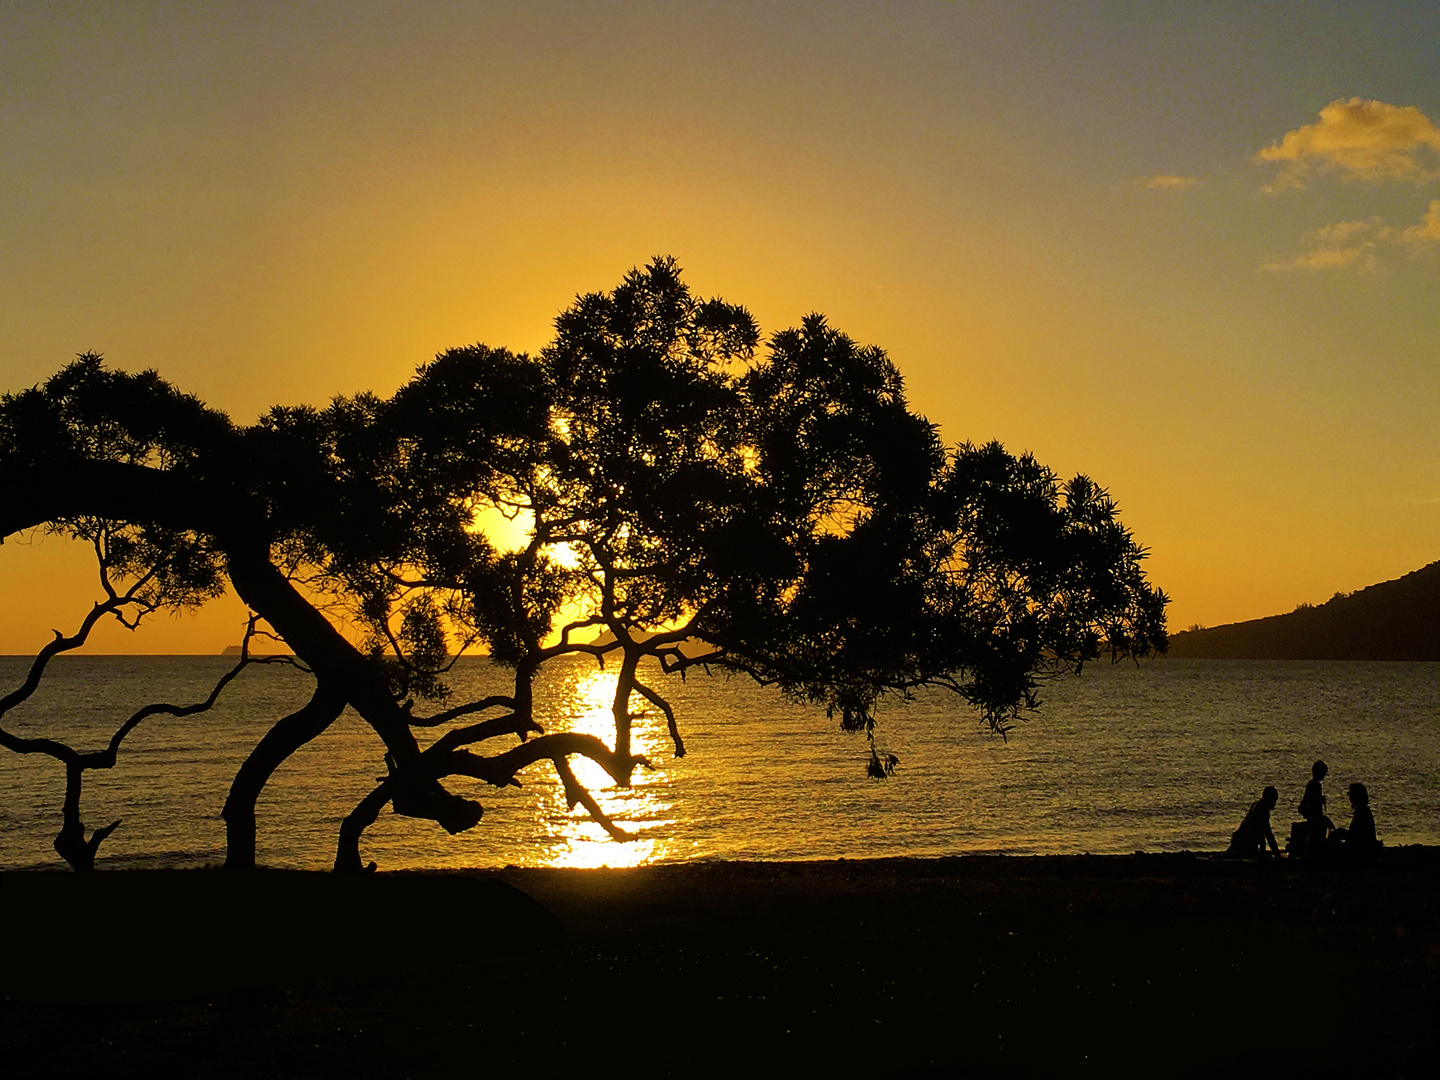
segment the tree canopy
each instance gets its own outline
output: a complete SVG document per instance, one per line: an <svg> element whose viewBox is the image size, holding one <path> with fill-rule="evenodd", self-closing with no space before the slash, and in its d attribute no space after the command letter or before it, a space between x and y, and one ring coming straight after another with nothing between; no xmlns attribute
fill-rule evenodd
<svg viewBox="0 0 1440 1080"><path fill-rule="evenodd" d="M482 807L445 789L446 776L470 776L503 787L539 761L554 767L570 800L622 837L569 766L576 754L594 759L621 786L647 761L631 750L632 700L637 696L666 715L677 755L686 749L662 679L698 668L742 674L829 709L845 729L873 735L869 769L882 777L895 765L872 749L877 703L932 685L955 691L997 733L1036 703L1039 679L1101 657L1138 657L1165 648L1164 597L1143 575L1143 555L1104 490L1083 475L1065 482L1028 455L1012 455L997 444L944 446L935 427L909 407L899 371L879 347L858 345L817 315L765 339L744 307L691 295L673 259L657 259L608 292L581 296L557 318L554 341L534 357L479 345L444 351L390 397L337 398L324 408L278 408L245 427L149 373L123 374L86 353L42 385L0 400L0 536L38 527L93 544L106 596L76 634L41 649L26 685L0 701L0 718L37 686L50 655L80 645L96 619L199 605L230 584L252 611L251 630L282 638L315 681L312 701L274 725L238 773L226 805L230 866L254 865L254 802L274 768L351 706L385 742L387 774L346 820L338 841L336 869L360 869L360 835L385 805L458 833L480 822ZM533 697L536 672L571 654L617 665L613 740L539 728ZM444 673L463 650L483 650L514 671L513 693L477 701L450 702ZM62 743L22 739L0 727L0 745L69 761ZM525 534L517 546L486 535L495 514L509 517ZM78 778L68 833L94 850L78 820ZM440 711L417 716L417 699Z"/></svg>

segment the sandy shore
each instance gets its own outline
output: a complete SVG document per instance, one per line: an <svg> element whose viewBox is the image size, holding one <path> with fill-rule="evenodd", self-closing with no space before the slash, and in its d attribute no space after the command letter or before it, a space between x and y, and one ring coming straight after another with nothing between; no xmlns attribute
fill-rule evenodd
<svg viewBox="0 0 1440 1080"><path fill-rule="evenodd" d="M688 1073L707 1065L767 1073L809 1065L983 1073L1052 1071L1202 1075L1224 1067L1246 1075L1434 1075L1440 995L1440 849L1394 849L1374 869L1306 872L1289 863L1234 863L1187 855L691 864L624 870L507 870L492 876L540 902L560 924L511 888L450 875L379 875L352 887L318 875L260 875L266 895L240 894L219 874L112 875L111 892L66 908L75 876L0 874L0 905L11 941L0 1013L0 1050L19 1075L426 1076L485 1070ZM74 973L40 986L40 971Z"/></svg>

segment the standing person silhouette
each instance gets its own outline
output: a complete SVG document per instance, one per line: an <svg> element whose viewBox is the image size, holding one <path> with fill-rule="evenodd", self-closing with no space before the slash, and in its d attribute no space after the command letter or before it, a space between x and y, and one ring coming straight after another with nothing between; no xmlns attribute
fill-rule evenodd
<svg viewBox="0 0 1440 1080"><path fill-rule="evenodd" d="M1323 760L1316 760L1312 767L1312 778L1307 785L1298 808L1300 814L1307 824L1307 831L1304 858L1318 858L1323 854L1325 841L1333 824L1325 814L1326 798L1322 790L1322 783L1328 772L1328 767Z"/></svg>

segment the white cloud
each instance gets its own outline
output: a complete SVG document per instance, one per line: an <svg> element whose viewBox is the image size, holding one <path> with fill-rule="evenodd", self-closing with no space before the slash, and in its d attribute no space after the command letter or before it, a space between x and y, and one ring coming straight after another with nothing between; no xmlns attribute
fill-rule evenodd
<svg viewBox="0 0 1440 1080"><path fill-rule="evenodd" d="M1279 140L1260 150L1253 160L1263 163L1283 163L1283 169L1265 189L1269 193L1303 186L1311 168L1337 172L1349 179L1373 181L1399 180L1423 183L1440 176L1440 128L1414 106L1400 106L1358 98L1332 101L1320 111L1318 122L1287 132Z"/></svg>

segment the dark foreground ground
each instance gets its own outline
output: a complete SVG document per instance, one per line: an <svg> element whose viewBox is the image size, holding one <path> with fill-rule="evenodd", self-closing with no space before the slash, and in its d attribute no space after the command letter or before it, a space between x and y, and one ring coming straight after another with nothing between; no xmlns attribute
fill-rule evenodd
<svg viewBox="0 0 1440 1080"><path fill-rule="evenodd" d="M1389 850L1376 868L1305 873L1292 863L1228 863L1190 855L696 864L617 871L508 870L497 876L545 905L560 924L511 888L448 875L380 875L341 884L321 875L262 874L249 886L210 872L76 875L0 874L0 922L7 942L0 967L0 1069L8 1076L429 1076L504 1073L601 1075L795 1071L807 1067L986 1074L1093 1074L1434 1076L1440 1068L1440 849Z"/></svg>

